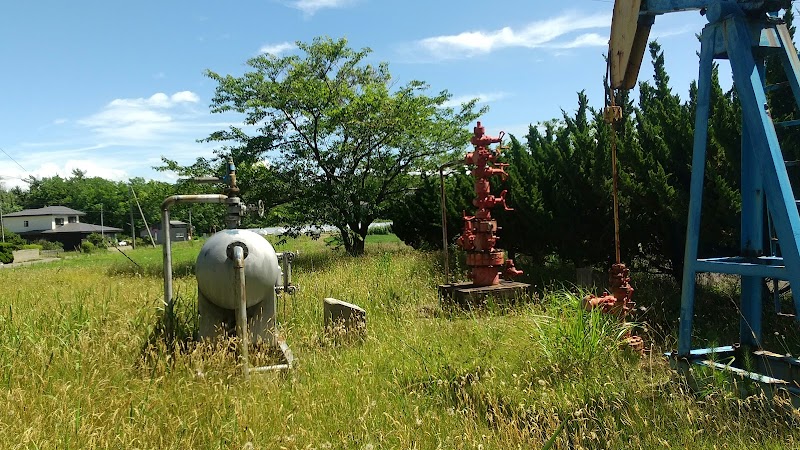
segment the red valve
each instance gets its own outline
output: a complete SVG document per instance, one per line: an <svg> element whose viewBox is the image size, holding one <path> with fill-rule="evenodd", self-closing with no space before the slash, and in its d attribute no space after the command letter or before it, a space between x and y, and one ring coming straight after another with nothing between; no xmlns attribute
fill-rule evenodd
<svg viewBox="0 0 800 450"><path fill-rule="evenodd" d="M625 321L626 316L634 309L635 303L631 300L634 290L630 283L630 270L622 263L613 264L609 272L609 281L610 293L606 292L604 296L599 296L588 295L583 300L583 305L586 310L590 310L598 308L604 313L617 316L621 321ZM644 343L641 337L634 335L629 331L625 337L626 344L639 353L644 352Z"/></svg>
<svg viewBox="0 0 800 450"><path fill-rule="evenodd" d="M491 216L490 210L501 204L505 210L512 210L506 203L507 190L503 190L498 196L491 195L489 179L493 176L499 176L505 181L509 175L504 171L508 164L495 162L499 155L501 146L494 152L488 145L501 143L505 133L501 132L498 137L485 136L485 128L478 121L471 142L476 148L465 156L464 163L475 167L472 171L475 181L475 196L473 203L477 210L474 216L463 215L464 225L461 237L457 240L457 244L467 252L467 263L472 269L471 277L475 286L487 286L499 284L501 273L506 279L523 274L520 270L516 269L512 260L505 261L504 251L495 248L498 238L496 232L499 228L496 221Z"/></svg>

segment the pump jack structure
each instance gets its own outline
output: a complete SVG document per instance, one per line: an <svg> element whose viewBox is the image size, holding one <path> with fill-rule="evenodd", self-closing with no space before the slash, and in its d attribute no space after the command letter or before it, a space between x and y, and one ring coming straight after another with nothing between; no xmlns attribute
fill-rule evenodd
<svg viewBox="0 0 800 450"><path fill-rule="evenodd" d="M616 0L609 49L609 74L612 89L631 89L635 83L650 30L657 15L697 9L710 21L702 31L688 220L685 250L678 351L669 354L678 367L687 368L692 364L728 371L757 382L768 392L787 392L794 395L795 403L800 399L800 360L762 350L762 288L765 278L787 280L793 289L795 317L800 317L800 203L794 198L786 167L796 162L785 161L775 130L777 126L799 126L800 120L773 124L768 107L766 91L789 86L800 113L800 60L785 23L777 17L778 11L792 7L789 0ZM706 151L712 67L714 59L728 59L733 73L733 81L742 107L741 182L742 201L740 254L732 257L698 258L698 249ZM740 344L731 346L693 350L691 343L694 311L696 274L704 272L741 275L741 297ZM788 79L787 86L765 86L765 57L779 57ZM765 205L777 236L778 252L765 248ZM753 362L742 368L744 361Z"/></svg>

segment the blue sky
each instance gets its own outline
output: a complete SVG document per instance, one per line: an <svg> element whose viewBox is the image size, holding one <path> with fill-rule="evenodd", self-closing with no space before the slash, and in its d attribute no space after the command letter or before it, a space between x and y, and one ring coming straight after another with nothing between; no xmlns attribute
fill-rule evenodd
<svg viewBox="0 0 800 450"><path fill-rule="evenodd" d="M174 176L153 171L162 155L186 164L211 153L214 147L195 141L238 120L236 116L208 113L215 83L202 74L206 68L222 74L239 75L245 71L244 61L262 52L285 54L294 51L294 41L310 41L314 36L346 37L354 48L371 47L371 61L386 61L399 84L416 78L430 83L432 93L448 89L456 102L478 96L491 109L481 120L493 136L501 130L520 135L532 124L560 116L560 110L574 111L578 91L586 89L593 107L603 106L602 79L613 1L581 0L566 2L536 2L516 0L495 3L474 1L306 0L269 0L229 2L203 0L118 2L93 0L4 2L0 15L0 86L0 147L10 156L0 153L0 180L6 187L23 186L22 177L68 176L75 167L90 174L120 181L136 176L170 181ZM695 36L706 22L696 11L658 17L652 34L665 48L668 69L676 91L685 97L691 80L696 78L698 44ZM640 81L653 76L647 61L640 75Z"/></svg>

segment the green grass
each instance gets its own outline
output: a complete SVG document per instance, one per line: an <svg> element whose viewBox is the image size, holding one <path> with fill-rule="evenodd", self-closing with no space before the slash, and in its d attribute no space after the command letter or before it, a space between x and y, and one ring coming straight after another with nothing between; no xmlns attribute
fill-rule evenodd
<svg viewBox="0 0 800 450"><path fill-rule="evenodd" d="M555 434L554 448L798 448L800 442L799 413L758 397L742 400L732 395L725 380L711 381L700 397L691 393L655 350L643 359L619 346L620 325L600 315L582 312L577 296L564 290L544 291L541 301L471 311L441 311L435 297L441 269L435 254L416 252L397 242L376 242L371 235L364 258L351 258L306 238L279 245L276 250L300 250L294 273L300 292L278 307L283 332L298 361L292 373L258 375L245 383L229 350L189 342L172 353L156 340L162 296L161 249L126 251L138 267L116 251L82 255L52 263L0 271L0 391L5 398L0 413L0 448L276 448L482 448L487 449L540 448ZM322 298L333 297L363 306L369 314L367 339L359 344L337 345L322 334ZM196 303L196 283L191 273L201 242L175 245L177 313L190 332Z"/></svg>
<svg viewBox="0 0 800 450"><path fill-rule="evenodd" d="M397 236L393 234L375 234L366 236L366 243L369 244L392 243L399 243L401 242Z"/></svg>

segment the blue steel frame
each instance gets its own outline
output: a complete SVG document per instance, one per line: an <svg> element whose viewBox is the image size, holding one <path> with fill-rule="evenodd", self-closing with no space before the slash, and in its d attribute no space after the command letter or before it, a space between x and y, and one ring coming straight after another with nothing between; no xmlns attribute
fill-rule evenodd
<svg viewBox="0 0 800 450"><path fill-rule="evenodd" d="M665 1L647 1L647 5L709 3L709 23L702 32L688 222L684 266L678 348L678 357L690 358L695 296L696 273L703 272L737 274L742 276L740 337L742 345L761 348L762 306L761 288L765 277L788 280L792 287L800 287L800 218L773 123L769 115L764 84L764 48L779 49L795 100L800 106L800 61L785 25L767 20L766 16L748 17L736 1L699 2ZM734 82L742 108L742 180L741 253L739 257L698 259L698 249L706 152L712 65L715 58L729 58ZM765 200L773 221L781 251L782 257L763 256ZM794 297L795 310L800 314L800 291Z"/></svg>

